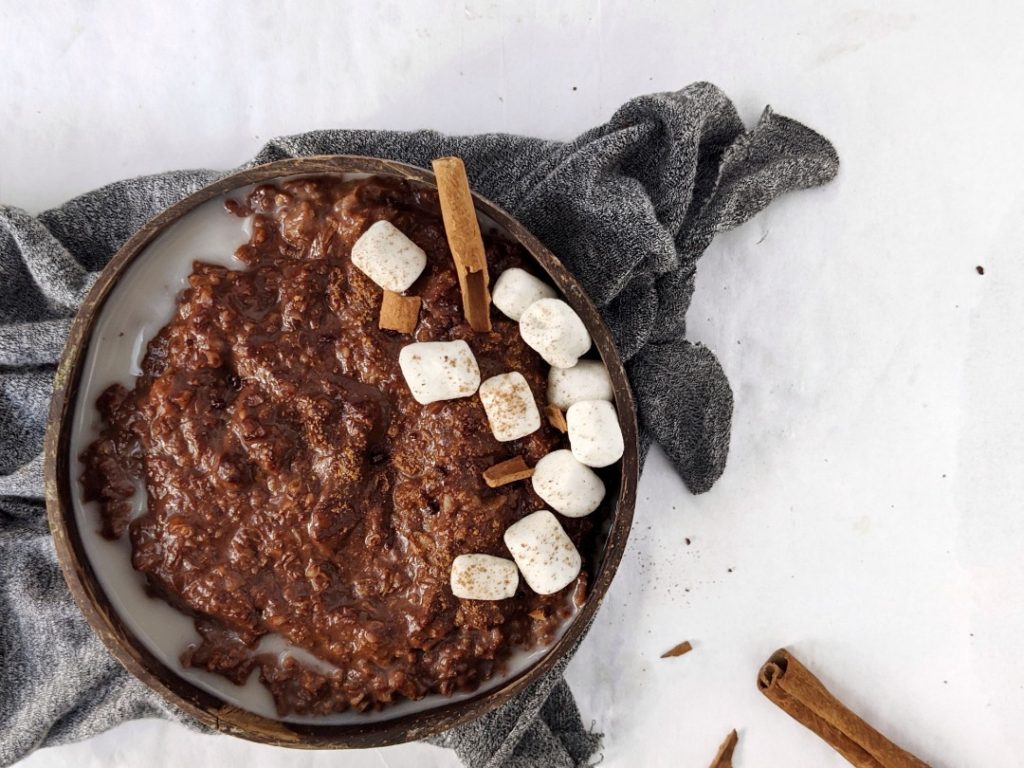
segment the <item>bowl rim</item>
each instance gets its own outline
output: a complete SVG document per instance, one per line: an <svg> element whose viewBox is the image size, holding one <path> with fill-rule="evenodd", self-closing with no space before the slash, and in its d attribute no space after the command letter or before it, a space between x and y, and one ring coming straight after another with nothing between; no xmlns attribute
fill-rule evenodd
<svg viewBox="0 0 1024 768"><path fill-rule="evenodd" d="M385 746L426 738L487 714L519 694L551 670L584 635L605 596L624 551L634 512L640 457L636 410L632 391L612 335L580 284L548 249L508 212L474 192L475 209L493 220L509 237L521 244L583 320L610 375L625 446L619 486L597 572L582 608L559 638L535 663L489 690L431 708L378 721L356 724L307 724L271 719L232 705L198 687L159 660L127 629L111 606L85 554L74 513L70 458L70 439L82 370L96 321L117 281L160 233L204 202L247 186L284 178L318 175L359 174L395 176L420 185L437 188L433 174L426 169L392 160L352 155L320 155L279 160L227 174L158 213L126 241L100 273L75 316L56 371L44 443L45 496L49 525L61 570L77 606L109 652L132 674L165 700L214 730L262 743L299 748L359 748Z"/></svg>

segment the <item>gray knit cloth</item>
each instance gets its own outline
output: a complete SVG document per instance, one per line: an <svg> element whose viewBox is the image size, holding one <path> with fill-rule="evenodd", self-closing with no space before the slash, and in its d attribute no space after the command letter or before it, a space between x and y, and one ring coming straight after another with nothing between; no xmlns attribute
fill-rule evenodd
<svg viewBox="0 0 1024 768"><path fill-rule="evenodd" d="M505 135L450 137L431 132L320 131L272 140L246 167L293 156L328 154L378 155L429 168L431 158L456 154L464 159L474 188L516 216L578 276L614 333L638 398L645 447L657 440L693 493L706 492L723 471L728 451L732 390L711 350L685 340L685 314L692 295L697 260L716 233L742 224L782 193L823 184L838 172L838 156L828 141L802 125L766 109L755 128L747 133L730 101L713 85L698 82L678 92L646 95L626 103L609 122L565 143ZM82 740L131 718L162 717L198 727L124 671L105 651L73 604L57 566L45 518L40 454L53 374L73 314L97 273L131 234L159 211L224 174L195 169L117 182L34 217L16 208L0 206L0 710L0 765L10 765L37 747ZM499 711L433 740L454 750L470 768L564 768L588 764L602 738L585 728L561 674L564 664Z"/></svg>

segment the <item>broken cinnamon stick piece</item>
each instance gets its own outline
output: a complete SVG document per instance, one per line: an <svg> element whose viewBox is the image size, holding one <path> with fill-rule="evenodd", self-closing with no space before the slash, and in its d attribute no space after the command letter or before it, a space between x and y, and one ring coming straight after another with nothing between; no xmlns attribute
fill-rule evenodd
<svg viewBox="0 0 1024 768"><path fill-rule="evenodd" d="M494 488L531 477L534 473L535 469L526 465L525 461L520 455L511 459L504 461L489 468L483 472L483 478L489 487Z"/></svg>
<svg viewBox="0 0 1024 768"><path fill-rule="evenodd" d="M732 768L732 760L733 754L738 742L738 736L737 732L734 728L728 735L721 745L709 768Z"/></svg>
<svg viewBox="0 0 1024 768"><path fill-rule="evenodd" d="M860 768L928 768L927 764L890 741L844 705L805 667L785 649L780 649L773 654L760 670L757 681L758 689L785 712L820 737L852 764Z"/></svg>
<svg viewBox="0 0 1024 768"><path fill-rule="evenodd" d="M441 210L448 243L454 259L462 296L464 316L471 327L478 332L487 332L491 331L489 279L485 250L463 161L457 157L436 158L432 163L437 185Z"/></svg>
<svg viewBox="0 0 1024 768"><path fill-rule="evenodd" d="M684 641L662 654L660 658L667 658L681 656L693 650L690 641Z"/></svg>
<svg viewBox="0 0 1024 768"><path fill-rule="evenodd" d="M548 405L545 409L546 416L550 425L563 434L569 430L563 412L556 406L552 405Z"/></svg>
<svg viewBox="0 0 1024 768"><path fill-rule="evenodd" d="M540 621L546 618L545 612L541 609L535 609L537 610L530 611L527 615L536 620Z"/></svg>
<svg viewBox="0 0 1024 768"><path fill-rule="evenodd" d="M398 331L402 333L411 333L415 330L421 305L421 298L417 296L404 296L384 289L379 319L379 328Z"/></svg>

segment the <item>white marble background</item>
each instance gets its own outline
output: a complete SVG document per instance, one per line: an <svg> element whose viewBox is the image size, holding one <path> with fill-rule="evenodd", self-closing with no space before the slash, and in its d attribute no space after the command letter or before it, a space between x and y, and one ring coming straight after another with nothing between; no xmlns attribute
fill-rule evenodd
<svg viewBox="0 0 1024 768"><path fill-rule="evenodd" d="M711 493L692 498L657 454L644 474L634 536L597 624L568 671L585 717L604 729L606 766L706 766L729 728L740 729L736 766L840 766L842 760L762 698L753 685L758 665L779 645L789 645L856 709L929 762L945 766L1014 766L1024 751L1024 670L1018 648L1024 624L1024 466L1024 142L1024 10L1011 1L698 3L638 0L485 2L51 2L0 4L0 200L36 211L115 178L173 168L237 165L273 135L322 127L436 128L452 132L511 131L563 139L605 119L628 97L706 78L724 87L750 122L767 102L832 137L844 161L840 177L826 189L792 195L712 246L702 264L689 332L717 351L737 393L728 471ZM22 764L28 766L452 766L451 755L419 744L358 753L295 753L221 737L201 737L159 722L140 721L83 744L38 752ZM659 653L686 638L695 651L679 659L659 660Z"/></svg>

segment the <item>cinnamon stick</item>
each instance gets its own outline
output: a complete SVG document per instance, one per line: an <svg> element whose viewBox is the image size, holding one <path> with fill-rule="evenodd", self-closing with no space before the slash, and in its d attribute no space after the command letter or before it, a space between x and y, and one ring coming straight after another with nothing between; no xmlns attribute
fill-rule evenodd
<svg viewBox="0 0 1024 768"><path fill-rule="evenodd" d="M484 481L489 487L494 488L533 476L535 470L527 465L521 455L492 466L483 472Z"/></svg>
<svg viewBox="0 0 1024 768"><path fill-rule="evenodd" d="M421 298L417 296L404 296L384 289L379 318L379 328L398 331L402 333L411 333L415 330L421 305Z"/></svg>
<svg viewBox="0 0 1024 768"><path fill-rule="evenodd" d="M784 711L825 741L857 768L928 768L927 764L890 741L844 705L805 667L785 649L780 649L773 654L760 670L757 682L759 690Z"/></svg>
<svg viewBox="0 0 1024 768"><path fill-rule="evenodd" d="M738 742L738 736L737 732L734 728L727 736L721 745L709 768L732 768L732 759L735 748Z"/></svg>
<svg viewBox="0 0 1024 768"><path fill-rule="evenodd" d="M568 429L564 414L557 406L551 405L545 406L545 414L550 425L563 434L567 432Z"/></svg>
<svg viewBox="0 0 1024 768"><path fill-rule="evenodd" d="M441 211L447 238L455 263L462 296L464 316L471 327L478 332L487 332L491 331L489 278L485 251L463 161L457 157L436 158L432 164L438 189Z"/></svg>

